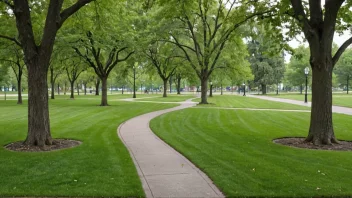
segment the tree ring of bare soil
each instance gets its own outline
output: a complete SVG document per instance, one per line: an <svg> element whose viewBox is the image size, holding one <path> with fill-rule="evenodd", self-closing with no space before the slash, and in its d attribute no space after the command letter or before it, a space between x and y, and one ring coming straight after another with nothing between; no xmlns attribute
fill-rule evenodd
<svg viewBox="0 0 352 198"><path fill-rule="evenodd" d="M24 146L23 141L11 143L5 146L4 148L11 151L22 152L47 152L60 150L64 149L71 148L81 145L82 143L81 141L68 139L53 139L52 144L53 145L47 145L43 147L35 146L31 146L25 145Z"/></svg>
<svg viewBox="0 0 352 198"><path fill-rule="evenodd" d="M313 143L305 141L305 138L299 137L286 137L282 138L274 139L273 142L279 144L292 147L307 149L318 150L322 150L341 151L352 151L352 143L351 141L347 141L339 140L339 144L325 145L314 145Z"/></svg>

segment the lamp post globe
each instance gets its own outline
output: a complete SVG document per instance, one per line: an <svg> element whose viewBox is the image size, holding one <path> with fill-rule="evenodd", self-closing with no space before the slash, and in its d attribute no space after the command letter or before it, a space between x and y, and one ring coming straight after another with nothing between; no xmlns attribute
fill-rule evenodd
<svg viewBox="0 0 352 198"><path fill-rule="evenodd" d="M304 69L304 73L306 77L306 81L305 96L305 101L303 102L308 103L307 96L307 90L308 80L308 76L310 71L309 67L307 67Z"/></svg>

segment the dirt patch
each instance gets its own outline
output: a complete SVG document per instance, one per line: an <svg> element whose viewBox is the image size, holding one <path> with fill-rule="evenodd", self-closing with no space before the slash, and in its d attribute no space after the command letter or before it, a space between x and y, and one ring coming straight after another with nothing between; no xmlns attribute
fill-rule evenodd
<svg viewBox="0 0 352 198"><path fill-rule="evenodd" d="M43 147L23 145L23 142L16 142L9 144L5 146L5 149L18 152L46 152L53 151L70 148L74 147L79 146L82 142L76 140L62 139L54 139L52 145Z"/></svg>
<svg viewBox="0 0 352 198"><path fill-rule="evenodd" d="M274 143L280 144L292 147L303 148L308 149L319 150L323 150L342 151L352 151L352 142L350 141L345 141L339 140L339 144L325 145L319 145L319 146L312 144L314 143L305 142L305 138L281 138L273 140Z"/></svg>

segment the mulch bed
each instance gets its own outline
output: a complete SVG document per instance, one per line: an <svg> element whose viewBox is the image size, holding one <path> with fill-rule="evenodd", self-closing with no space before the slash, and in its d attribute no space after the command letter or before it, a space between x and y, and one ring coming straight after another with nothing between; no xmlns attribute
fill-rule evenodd
<svg viewBox="0 0 352 198"><path fill-rule="evenodd" d="M29 146L23 145L23 141L19 142L15 142L7 145L6 144L5 149L13 151L22 152L46 152L64 149L75 147L80 145L82 142L76 140L62 139L53 139L53 144L49 146L42 147L34 146Z"/></svg>
<svg viewBox="0 0 352 198"><path fill-rule="evenodd" d="M301 148L319 150L323 150L342 151L352 151L352 142L348 141L344 141L340 140L339 143L340 144L324 145L318 145L320 146L315 145L312 143L304 142L305 138L279 138L281 139L276 139L272 141L275 143L285 145L287 146Z"/></svg>

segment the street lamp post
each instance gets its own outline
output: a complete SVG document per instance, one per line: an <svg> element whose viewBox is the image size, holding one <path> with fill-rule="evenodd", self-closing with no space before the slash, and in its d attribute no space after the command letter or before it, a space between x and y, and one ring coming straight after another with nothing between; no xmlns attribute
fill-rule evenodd
<svg viewBox="0 0 352 198"><path fill-rule="evenodd" d="M304 72L306 76L306 83L305 98L305 103L307 103L308 102L307 97L307 93L308 79L308 75L310 70L309 67L306 67L304 70Z"/></svg>
<svg viewBox="0 0 352 198"><path fill-rule="evenodd" d="M139 64L137 63L136 62L133 68L133 98L136 98L136 66Z"/></svg>
<svg viewBox="0 0 352 198"><path fill-rule="evenodd" d="M247 84L243 83L244 92L243 96L246 96L246 85Z"/></svg>

